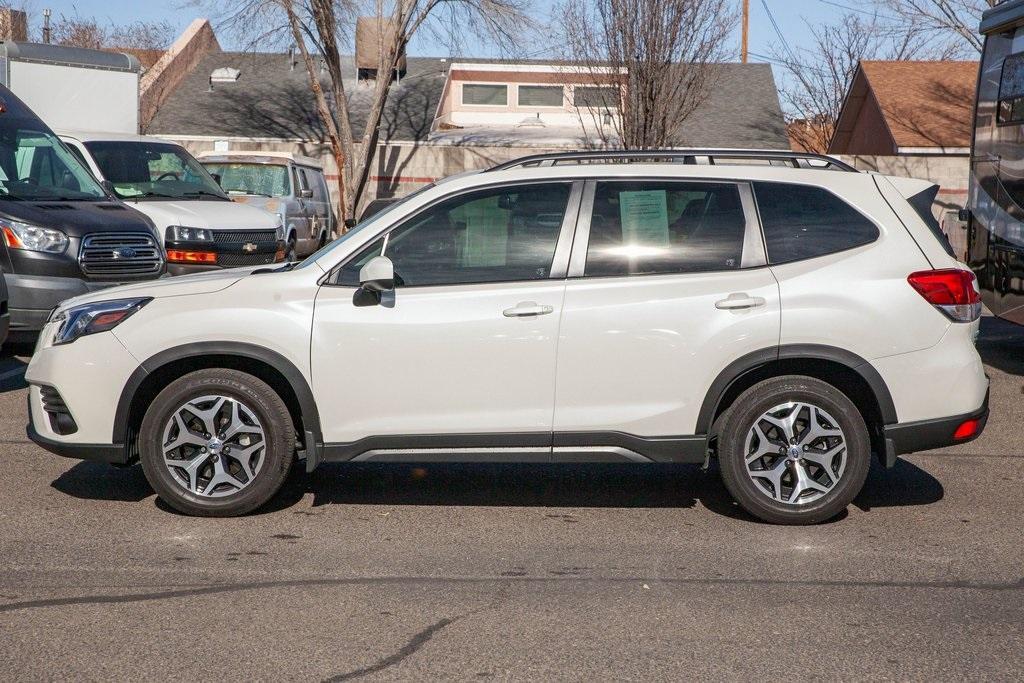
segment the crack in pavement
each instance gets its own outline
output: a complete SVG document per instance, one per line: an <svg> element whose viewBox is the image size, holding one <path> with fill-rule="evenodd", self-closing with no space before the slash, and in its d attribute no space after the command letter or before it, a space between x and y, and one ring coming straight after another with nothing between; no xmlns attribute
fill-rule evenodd
<svg viewBox="0 0 1024 683"><path fill-rule="evenodd" d="M784 580L713 577L684 578L616 577L589 577L575 575L571 576L525 577L471 577L402 576L384 577L321 578L207 585L183 589L147 593L79 596L32 600L0 604L0 613L65 606L108 604L121 604L249 591L296 587L399 584L408 583L453 583L478 584L507 582L510 586L517 583L564 582L622 583L675 585L811 587L854 588L893 588L949 590L954 589L994 591L1024 591L1024 578L1007 582L933 581L811 580Z"/></svg>
<svg viewBox="0 0 1024 683"><path fill-rule="evenodd" d="M420 649L438 632L467 615L464 614L453 618L444 618L417 633L397 652L380 660L372 665L341 674L325 679L325 683L336 683L361 677L381 671L397 664L414 654Z"/></svg>

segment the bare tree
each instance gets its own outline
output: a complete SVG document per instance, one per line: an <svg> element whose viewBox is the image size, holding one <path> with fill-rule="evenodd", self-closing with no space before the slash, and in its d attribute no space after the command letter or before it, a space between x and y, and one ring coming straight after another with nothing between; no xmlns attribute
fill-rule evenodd
<svg viewBox="0 0 1024 683"><path fill-rule="evenodd" d="M982 52L982 39L977 30L982 13L988 8L996 5L999 0L876 0L881 7L899 17L904 23L916 26L934 35L947 37L954 36L957 43L963 47L966 53Z"/></svg>
<svg viewBox="0 0 1024 683"><path fill-rule="evenodd" d="M231 3L228 12L221 11L222 24L240 34L259 35L262 41L287 37L296 48L307 73L310 87L330 147L339 169L339 215L344 219L353 218L363 197L379 139L382 117L400 65L410 40L419 33L428 32L440 38L449 33L452 26L458 26L462 37L476 35L503 49L512 49L524 30L534 24L527 14L528 0L243 0ZM369 90L365 128L357 133L351 126L350 109L355 88L343 79L343 56L350 47L355 22L360 15L377 23L376 70ZM223 3L205 2L210 8L223 7Z"/></svg>
<svg viewBox="0 0 1024 683"><path fill-rule="evenodd" d="M70 16L61 14L55 18L51 26L51 41L56 44L95 49L104 49L115 48L141 50L164 50L172 42L174 35L174 28L168 22L150 22L140 21L124 24L103 24L93 17L84 17L77 14Z"/></svg>
<svg viewBox="0 0 1024 683"><path fill-rule="evenodd" d="M818 26L806 23L807 30L812 39L810 47L793 49L786 44L774 44L769 49L769 59L783 68L784 78L780 86L780 94L791 139L796 146L806 151L823 153L827 150L845 97L859 63L863 60L949 59L958 56L962 48L955 40L938 41L927 28L916 22L895 26L876 13L868 15L851 12L842 16L837 23Z"/></svg>
<svg viewBox="0 0 1024 683"><path fill-rule="evenodd" d="M731 50L729 37L737 18L733 3L726 0L567 0L558 10L560 28L569 59L577 65L580 79L589 85L587 102L574 101L586 129L585 115L592 117L594 130L605 146L621 146L628 149L658 148L681 143L680 126L706 100L709 82L714 76L714 63L725 59ZM604 124L610 121L612 132Z"/></svg>

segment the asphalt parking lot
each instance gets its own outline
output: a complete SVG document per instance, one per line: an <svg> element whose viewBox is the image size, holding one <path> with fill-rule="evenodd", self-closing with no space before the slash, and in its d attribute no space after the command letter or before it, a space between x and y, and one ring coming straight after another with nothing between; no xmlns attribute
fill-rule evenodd
<svg viewBox="0 0 1024 683"><path fill-rule="evenodd" d="M873 469L865 489L844 517L814 528L782 528L758 523L732 505L715 470L645 466L324 466L311 476L297 470L269 509L245 519L217 520L182 517L158 502L138 467L120 469L50 456L25 439L24 347L5 347L0 356L0 669L7 680L149 678L176 680L535 680L728 678L845 679L1020 679L1024 663L1024 329L985 318L979 345L992 378L992 416L983 438L959 448L905 457L894 470Z"/></svg>

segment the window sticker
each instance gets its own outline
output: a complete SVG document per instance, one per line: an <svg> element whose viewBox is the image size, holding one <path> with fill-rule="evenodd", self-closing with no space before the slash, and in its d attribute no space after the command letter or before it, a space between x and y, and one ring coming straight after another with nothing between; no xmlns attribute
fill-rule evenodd
<svg viewBox="0 0 1024 683"><path fill-rule="evenodd" d="M661 245L668 246L670 241L666 190L650 190L648 191L619 191L619 201L622 230L623 244Z"/></svg>
<svg viewBox="0 0 1024 683"><path fill-rule="evenodd" d="M451 219L465 225L465 237L462 254L461 265L469 268L502 266L506 265L509 212L499 206L498 196L494 196L468 203L456 208L450 215Z"/></svg>

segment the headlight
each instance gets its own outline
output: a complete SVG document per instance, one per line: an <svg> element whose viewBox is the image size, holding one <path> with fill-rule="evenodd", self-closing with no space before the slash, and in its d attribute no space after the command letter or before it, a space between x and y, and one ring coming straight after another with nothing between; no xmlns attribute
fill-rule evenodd
<svg viewBox="0 0 1024 683"><path fill-rule="evenodd" d="M285 221L283 213L278 213L276 214L278 221L276 229L276 239L283 242L286 236L285 231Z"/></svg>
<svg viewBox="0 0 1024 683"><path fill-rule="evenodd" d="M184 226L169 226L166 231L166 241L185 241L189 242L200 241L213 241L213 235L211 230Z"/></svg>
<svg viewBox="0 0 1024 683"><path fill-rule="evenodd" d="M153 298L132 298L84 304L55 312L49 321L59 325L53 340L53 345L68 344L83 336L111 330L150 302Z"/></svg>
<svg viewBox="0 0 1024 683"><path fill-rule="evenodd" d="M3 235L5 242L8 248L51 253L63 253L68 245L68 236L59 230L41 227L5 218L0 220L0 231Z"/></svg>

